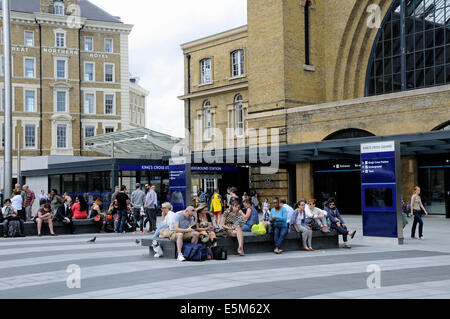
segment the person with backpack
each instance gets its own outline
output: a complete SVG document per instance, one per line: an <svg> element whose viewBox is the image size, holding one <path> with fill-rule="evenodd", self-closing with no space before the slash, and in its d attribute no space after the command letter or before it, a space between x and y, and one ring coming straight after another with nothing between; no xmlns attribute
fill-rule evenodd
<svg viewBox="0 0 450 319"><path fill-rule="evenodd" d="M220 218L222 214L222 198L220 194L219 193L219 189L215 189L214 195L212 197L209 211L212 212L213 216L215 217L215 221L216 227L220 227Z"/></svg>
<svg viewBox="0 0 450 319"><path fill-rule="evenodd" d="M418 186L414 186L414 191L411 198L411 215L415 216L414 217L414 220L411 232L411 237L412 239L416 239L415 235L416 229L417 224L419 224L419 238L420 240L424 240L423 233L423 221L421 211L423 210L426 216L428 216L428 213L424 207L422 203L420 195L421 190Z"/></svg>
<svg viewBox="0 0 450 319"><path fill-rule="evenodd" d="M24 234L24 222L19 216L18 212L13 208L12 203L10 199L6 199L4 203L5 207L4 205L1 215L2 214L4 219L3 224L3 235L5 238L9 235L15 237L25 237ZM20 225L13 233L9 232L9 228L11 223L20 223Z"/></svg>

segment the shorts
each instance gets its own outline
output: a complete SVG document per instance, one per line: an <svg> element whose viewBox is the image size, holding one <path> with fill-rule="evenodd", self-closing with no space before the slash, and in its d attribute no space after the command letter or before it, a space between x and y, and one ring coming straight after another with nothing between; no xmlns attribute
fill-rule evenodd
<svg viewBox="0 0 450 319"><path fill-rule="evenodd" d="M213 212L213 215L216 216L220 215L223 213L220 211L216 212Z"/></svg>
<svg viewBox="0 0 450 319"><path fill-rule="evenodd" d="M183 236L183 241L191 241L191 240L193 236L193 232L188 232L190 233L184 233ZM176 242L178 237L176 232L174 231L170 233L169 238L172 242Z"/></svg>

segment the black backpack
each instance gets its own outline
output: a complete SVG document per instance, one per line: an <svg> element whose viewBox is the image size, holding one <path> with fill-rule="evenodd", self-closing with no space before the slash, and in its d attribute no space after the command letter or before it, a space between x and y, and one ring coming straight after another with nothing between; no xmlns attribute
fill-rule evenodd
<svg viewBox="0 0 450 319"><path fill-rule="evenodd" d="M227 251L221 247L212 247L213 259L216 260L227 260Z"/></svg>
<svg viewBox="0 0 450 319"><path fill-rule="evenodd" d="M10 220L8 224L8 236L11 237L21 237L20 221L18 220Z"/></svg>

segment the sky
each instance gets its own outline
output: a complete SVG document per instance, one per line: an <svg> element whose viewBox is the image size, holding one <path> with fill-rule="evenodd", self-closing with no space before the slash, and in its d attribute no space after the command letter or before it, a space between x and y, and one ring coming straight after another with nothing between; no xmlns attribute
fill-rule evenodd
<svg viewBox="0 0 450 319"><path fill-rule="evenodd" d="M120 16L123 23L135 25L129 37L130 67L131 75L139 77L141 86L150 91L150 95L147 99L146 127L161 132L177 136L184 136L184 103L176 98L184 94L184 59L180 45L201 38L247 24L247 13L246 0L167 0L163 1L149 0L89 0L93 3L114 16Z"/></svg>

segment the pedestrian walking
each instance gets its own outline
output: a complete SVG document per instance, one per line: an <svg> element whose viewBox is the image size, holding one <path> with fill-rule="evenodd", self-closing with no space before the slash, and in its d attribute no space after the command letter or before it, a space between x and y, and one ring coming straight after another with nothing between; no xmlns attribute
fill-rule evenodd
<svg viewBox="0 0 450 319"><path fill-rule="evenodd" d="M418 186L414 186L414 191L411 198L411 215L415 216L414 217L414 220L411 232L411 238L413 239L417 239L415 235L417 224L419 224L419 238L420 240L424 240L423 233L423 227L422 210L428 217L428 213L422 203L420 195L421 191L421 190Z"/></svg>
<svg viewBox="0 0 450 319"><path fill-rule="evenodd" d="M150 186L149 184L146 184L146 188L148 191L145 200L144 209L146 217L145 221L144 222L144 228L148 222L150 223L149 227L149 231L151 232L155 232L157 227L156 224L157 216L156 218L157 200L157 194L155 190L156 189L155 185Z"/></svg>
<svg viewBox="0 0 450 319"><path fill-rule="evenodd" d="M116 196L116 198L118 206L118 216L119 214L118 221L118 230L119 234L124 232L124 228L127 221L127 213L128 213L127 209L129 198L125 191L127 190L126 186L122 185L120 189L120 191Z"/></svg>
<svg viewBox="0 0 450 319"><path fill-rule="evenodd" d="M146 194L142 191L140 182L136 184L136 189L132 192L131 197L131 203L133 207L133 213L134 217L133 222L133 230L135 235L136 233L137 228L138 224L138 221L140 221L140 234L144 234L144 218L145 214L144 207Z"/></svg>
<svg viewBox="0 0 450 319"><path fill-rule="evenodd" d="M213 215L215 218L215 224L217 228L220 228L220 220L222 213L222 198L220 194L219 193L219 189L217 188L214 193L211 200L211 204L209 208L209 211L213 213Z"/></svg>

